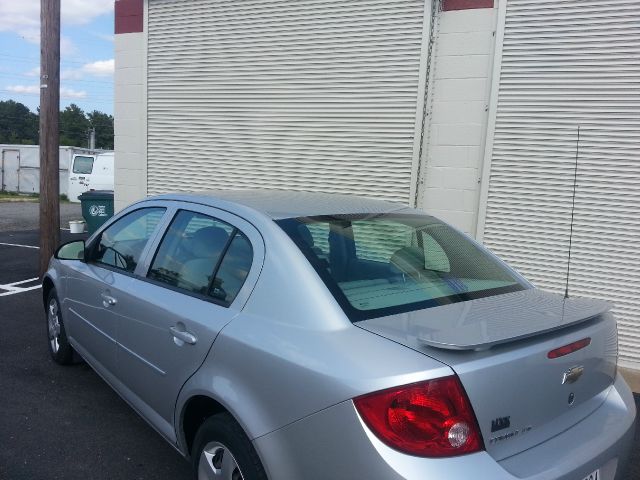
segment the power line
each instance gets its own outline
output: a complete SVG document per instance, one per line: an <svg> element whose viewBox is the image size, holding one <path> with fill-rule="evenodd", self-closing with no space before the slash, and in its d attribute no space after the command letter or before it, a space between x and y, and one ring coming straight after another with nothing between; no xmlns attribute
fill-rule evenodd
<svg viewBox="0 0 640 480"><path fill-rule="evenodd" d="M76 97L61 95L62 98L74 100L79 101L90 101L94 103L101 103L108 104L113 103L112 97L102 96L96 96L87 94L85 97ZM11 90L5 89L0 89L0 92L8 93L12 95L21 96L38 96L39 98L39 93L23 92L15 92ZM94 100L96 99L103 99L101 100Z"/></svg>
<svg viewBox="0 0 640 480"><path fill-rule="evenodd" d="M39 63L39 58L32 57L18 56L11 55L0 53L0 57L4 57L14 59L12 60L19 61L25 63ZM75 64L78 65L84 65L93 62L90 60L84 61L62 60L61 58L61 63Z"/></svg>
<svg viewBox="0 0 640 480"><path fill-rule="evenodd" d="M98 84L108 84L113 86L114 82L112 81L88 80L64 79L67 82L95 83ZM0 76L9 77L13 77L17 76L25 78L29 78L33 79L35 77L32 75L16 73L8 73L0 72Z"/></svg>

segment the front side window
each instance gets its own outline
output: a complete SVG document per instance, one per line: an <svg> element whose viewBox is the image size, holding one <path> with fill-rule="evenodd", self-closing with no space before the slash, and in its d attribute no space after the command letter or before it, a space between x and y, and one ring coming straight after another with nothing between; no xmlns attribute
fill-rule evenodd
<svg viewBox="0 0 640 480"><path fill-rule="evenodd" d="M355 321L506 293L527 288L514 273L469 239L441 221L425 215L382 214L378 215L344 215L286 219L277 221L306 256L351 319ZM321 229L327 232L327 251L322 251L309 241L309 232Z"/></svg>
<svg viewBox="0 0 640 480"><path fill-rule="evenodd" d="M154 207L140 209L128 214L115 222L103 231L91 259L98 263L113 267L130 273L134 272L146 245L165 212L165 208Z"/></svg>
<svg viewBox="0 0 640 480"><path fill-rule="evenodd" d="M182 290L211 298L224 305L230 305L243 284L252 262L252 253L250 244L244 235L234 227L222 221L203 214L182 210L176 215L161 242L148 274L148 278Z"/></svg>
<svg viewBox="0 0 640 480"><path fill-rule="evenodd" d="M91 174L92 172L94 161L94 157L86 156L77 156L74 158L73 169L73 173L80 174Z"/></svg>

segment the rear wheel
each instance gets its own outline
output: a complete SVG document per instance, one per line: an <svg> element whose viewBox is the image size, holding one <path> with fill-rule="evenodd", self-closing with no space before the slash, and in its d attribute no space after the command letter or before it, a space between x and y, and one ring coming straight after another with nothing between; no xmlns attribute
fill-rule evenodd
<svg viewBox="0 0 640 480"><path fill-rule="evenodd" d="M196 434L192 456L194 475L195 480L267 480L266 475L257 454L250 441L237 423L230 415L225 413L212 416L204 422Z"/></svg>
<svg viewBox="0 0 640 480"><path fill-rule="evenodd" d="M63 321L59 302L54 288L52 289L47 298L46 315L47 323L48 343L50 354L55 362L62 365L68 365L73 363L73 350L68 341Z"/></svg>

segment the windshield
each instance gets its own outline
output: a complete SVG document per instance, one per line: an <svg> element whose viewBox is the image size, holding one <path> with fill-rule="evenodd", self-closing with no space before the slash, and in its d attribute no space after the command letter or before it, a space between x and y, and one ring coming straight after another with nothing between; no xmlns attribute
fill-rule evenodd
<svg viewBox="0 0 640 480"><path fill-rule="evenodd" d="M343 215L286 219L277 222L303 252L352 321L356 321L522 290L528 287L512 271L465 236L437 219L427 215L390 214L376 215Z"/></svg>

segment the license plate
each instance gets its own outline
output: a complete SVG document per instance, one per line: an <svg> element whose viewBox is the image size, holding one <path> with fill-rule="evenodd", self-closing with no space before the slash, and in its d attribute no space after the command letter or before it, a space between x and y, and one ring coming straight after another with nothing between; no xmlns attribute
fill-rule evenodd
<svg viewBox="0 0 640 480"><path fill-rule="evenodd" d="M600 473L599 469L595 471L583 478L583 480L601 480Z"/></svg>

